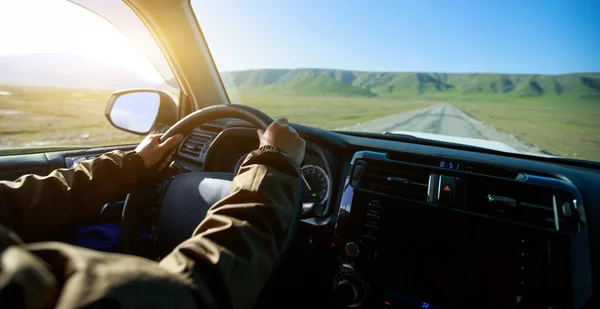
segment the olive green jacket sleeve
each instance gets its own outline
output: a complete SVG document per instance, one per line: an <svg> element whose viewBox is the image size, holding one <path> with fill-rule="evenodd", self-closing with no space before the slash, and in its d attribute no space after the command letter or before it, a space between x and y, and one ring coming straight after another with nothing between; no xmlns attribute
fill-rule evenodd
<svg viewBox="0 0 600 309"><path fill-rule="evenodd" d="M26 241L33 241L41 239L45 234L90 217L97 216L102 206L110 200L133 190L146 169L140 156L134 152L113 151L104 154L93 160L79 162L69 169L58 169L45 176L29 175L23 176L14 181L0 181L0 223L14 231Z"/></svg>
<svg viewBox="0 0 600 309"><path fill-rule="evenodd" d="M282 248L286 228L291 224L294 202L298 193L300 174L299 165L287 156L275 151L255 151L248 156L234 180L230 195L212 206L205 219L197 228L190 239L182 243L169 255L161 261L160 266L170 271L186 275L194 284L203 308L251 308L265 285Z"/></svg>
<svg viewBox="0 0 600 309"><path fill-rule="evenodd" d="M21 247L11 246L0 258L0 265L7 265L14 272L5 274L5 282L24 277L15 275L21 268L27 274L39 274L25 284L29 295L37 295L28 300L50 300L50 306L60 308L251 308L257 299L272 271L276 260L281 252L286 229L291 223L294 204L298 191L300 172L299 165L287 156L275 151L256 151L249 155L233 182L230 195L213 205L192 235L159 263L138 257L98 252L60 243L33 243ZM16 258L27 253L39 260L39 265L18 263L25 259ZM15 297L19 294L4 293ZM2 283L0 277L0 297Z"/></svg>

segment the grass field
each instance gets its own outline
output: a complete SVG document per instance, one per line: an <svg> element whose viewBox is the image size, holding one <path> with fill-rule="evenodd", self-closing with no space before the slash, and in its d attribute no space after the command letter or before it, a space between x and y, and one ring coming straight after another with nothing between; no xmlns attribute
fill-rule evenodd
<svg viewBox="0 0 600 309"><path fill-rule="evenodd" d="M104 113L107 100L112 91L50 88L0 86L0 148L47 146L62 145L110 145L137 142L141 140L140 136L129 134L112 127L105 118Z"/></svg>
<svg viewBox="0 0 600 309"><path fill-rule="evenodd" d="M552 153L566 157L600 161L600 102L588 101L563 102L559 100L543 101L539 99L508 98L502 95L447 96L443 94L392 99L347 97L303 97L281 96L241 96L241 102L259 108L274 118L286 117L293 122L328 129L333 129L354 124L405 111L423 108L445 102L455 105L483 121ZM142 137L123 132L112 127L104 117L105 103L111 91L0 86L0 148L64 145L111 145L138 142Z"/></svg>
<svg viewBox="0 0 600 309"><path fill-rule="evenodd" d="M492 101L455 99L447 101L451 104L462 109L482 121L492 125L499 129L512 134L549 152L558 156L596 161L600 161L600 102L586 101L545 101L529 99L497 102Z"/></svg>

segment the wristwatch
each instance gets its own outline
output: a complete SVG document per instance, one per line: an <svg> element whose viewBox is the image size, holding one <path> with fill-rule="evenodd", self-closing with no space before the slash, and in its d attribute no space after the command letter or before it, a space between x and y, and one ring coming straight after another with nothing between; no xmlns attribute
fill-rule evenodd
<svg viewBox="0 0 600 309"><path fill-rule="evenodd" d="M276 151L287 155L284 151L277 147L272 145L264 145L259 147L259 150L264 151Z"/></svg>

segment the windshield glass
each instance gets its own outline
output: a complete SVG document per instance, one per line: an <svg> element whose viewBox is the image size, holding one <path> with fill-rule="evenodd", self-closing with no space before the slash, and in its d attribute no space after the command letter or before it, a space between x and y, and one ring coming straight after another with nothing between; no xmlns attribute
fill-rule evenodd
<svg viewBox="0 0 600 309"><path fill-rule="evenodd" d="M239 0L205 1L192 0L192 5L230 97L258 108L274 117L284 116L294 122L327 129L381 133L390 132L508 151L600 161L600 1L272 1L268 0L248 1Z"/></svg>
<svg viewBox="0 0 600 309"><path fill-rule="evenodd" d="M124 132L111 126L104 115L108 98L114 91L132 88L147 88L165 90L177 97L178 90L167 85L163 76L168 79L172 78L167 64L151 36L137 16L120 0L97 1L81 0L79 4L91 6L100 14L104 13L107 20L76 4L61 0L10 0L0 2L0 155L41 151L49 148L58 149L86 146L101 146L136 143L143 137ZM145 49L143 54L131 44L130 38ZM127 30L129 38L124 35L111 22ZM152 57L155 67L148 61L146 56Z"/></svg>

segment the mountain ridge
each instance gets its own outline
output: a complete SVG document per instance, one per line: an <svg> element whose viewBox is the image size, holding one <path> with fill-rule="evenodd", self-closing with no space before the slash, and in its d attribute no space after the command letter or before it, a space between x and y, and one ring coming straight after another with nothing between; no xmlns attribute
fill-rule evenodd
<svg viewBox="0 0 600 309"><path fill-rule="evenodd" d="M308 68L297 69L258 69L222 72L223 83L229 90L234 85L240 95L248 94L310 96L391 97L403 97L441 93L480 94L495 94L512 95L518 97L552 97L567 96L587 99L600 100L600 73L574 73L553 75L533 74L456 73L428 72L359 71L336 69ZM120 90L126 88L147 88L172 89L167 85L155 85L129 69L109 65L84 57L60 53L40 53L20 55L0 55L0 84L28 86L39 86Z"/></svg>
<svg viewBox="0 0 600 309"><path fill-rule="evenodd" d="M576 97L600 99L600 73L573 73L553 75L533 74L458 73L418 72L378 72L309 68L301 69L262 69L222 72L232 76L223 80L228 88L234 84L240 94L252 94L271 93L306 96L324 96L331 95L375 97L380 96L400 96L447 92L470 93L493 93L512 94L521 97L533 97L571 95Z"/></svg>

